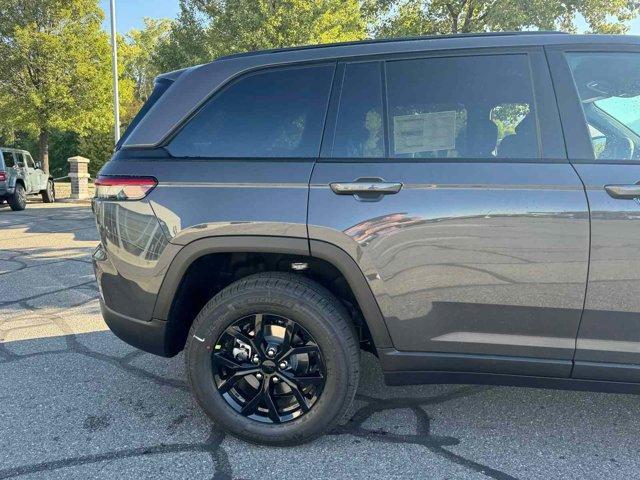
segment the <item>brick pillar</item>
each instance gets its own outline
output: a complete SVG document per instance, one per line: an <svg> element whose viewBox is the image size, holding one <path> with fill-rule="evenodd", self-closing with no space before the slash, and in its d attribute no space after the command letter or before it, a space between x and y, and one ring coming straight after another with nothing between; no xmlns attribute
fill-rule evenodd
<svg viewBox="0 0 640 480"><path fill-rule="evenodd" d="M91 161L85 157L75 156L68 159L69 167L69 176L71 180L71 199L86 199L90 197L88 189L88 180L90 176L88 172L88 163Z"/></svg>

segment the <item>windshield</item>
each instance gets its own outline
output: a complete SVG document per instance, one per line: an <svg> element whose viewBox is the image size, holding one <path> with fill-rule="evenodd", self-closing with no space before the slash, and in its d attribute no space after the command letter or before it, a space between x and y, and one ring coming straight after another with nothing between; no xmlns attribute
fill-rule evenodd
<svg viewBox="0 0 640 480"><path fill-rule="evenodd" d="M590 134L595 158L599 160L640 160L640 52L582 52L566 54L569 62Z"/></svg>
<svg viewBox="0 0 640 480"><path fill-rule="evenodd" d="M631 98L615 97L611 97L606 99L595 101L595 105L604 112L633 131L635 134L640 135L640 96L630 97Z"/></svg>

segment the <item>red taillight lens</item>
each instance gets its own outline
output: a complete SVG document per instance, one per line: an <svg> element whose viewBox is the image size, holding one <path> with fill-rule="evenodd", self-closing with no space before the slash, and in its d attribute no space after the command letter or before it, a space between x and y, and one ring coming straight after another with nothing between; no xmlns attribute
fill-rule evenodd
<svg viewBox="0 0 640 480"><path fill-rule="evenodd" d="M7 172L1 171L0 172L0 181L6 181L7 178L6 173Z"/></svg>
<svg viewBox="0 0 640 480"><path fill-rule="evenodd" d="M114 200L138 200L142 199L149 194L158 183L156 179L152 177L119 177L99 176L95 182L95 197L99 199Z"/></svg>

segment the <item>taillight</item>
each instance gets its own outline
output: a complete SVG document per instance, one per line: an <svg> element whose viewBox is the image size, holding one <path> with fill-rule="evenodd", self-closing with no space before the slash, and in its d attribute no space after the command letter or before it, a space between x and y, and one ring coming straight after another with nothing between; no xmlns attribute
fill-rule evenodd
<svg viewBox="0 0 640 480"><path fill-rule="evenodd" d="M6 172L2 171L0 171L0 181L6 181L7 177Z"/></svg>
<svg viewBox="0 0 640 480"><path fill-rule="evenodd" d="M99 176L95 182L95 197L99 199L112 200L138 200L142 199L148 195L158 183L156 179L152 177L119 177Z"/></svg>

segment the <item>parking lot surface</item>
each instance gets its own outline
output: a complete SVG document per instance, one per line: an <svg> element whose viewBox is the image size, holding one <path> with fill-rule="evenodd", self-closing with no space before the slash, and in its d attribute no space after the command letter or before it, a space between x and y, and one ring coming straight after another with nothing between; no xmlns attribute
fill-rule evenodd
<svg viewBox="0 0 640 480"><path fill-rule="evenodd" d="M182 354L169 360L142 353L118 340L102 322L89 257L98 240L90 210L87 205L31 203L24 212L12 212L5 206L0 207L0 479L83 478L343 479L476 479L624 479L640 477L640 400L637 396L500 387L450 386L385 387L373 355L363 354L361 384L350 419L330 434L308 444L292 448L270 448L251 445L224 434L201 413L189 393L185 380Z"/></svg>

